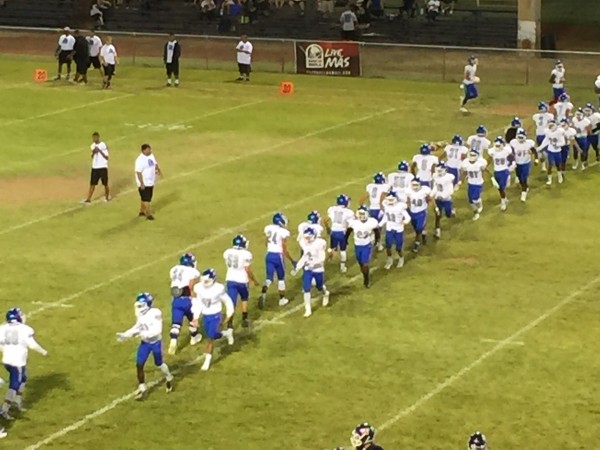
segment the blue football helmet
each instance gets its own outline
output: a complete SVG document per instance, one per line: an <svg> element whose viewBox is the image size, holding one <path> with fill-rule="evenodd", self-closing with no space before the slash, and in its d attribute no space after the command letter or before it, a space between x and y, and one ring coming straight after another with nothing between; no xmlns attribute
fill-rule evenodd
<svg viewBox="0 0 600 450"><path fill-rule="evenodd" d="M569 119L565 118L564 118L560 120L560 126L562 126L564 128L568 128L570 124L570 123Z"/></svg>
<svg viewBox="0 0 600 450"><path fill-rule="evenodd" d="M368 206L362 205L358 208L356 215L358 219L364 222L368 221L369 215L369 211L367 207Z"/></svg>
<svg viewBox="0 0 600 450"><path fill-rule="evenodd" d="M208 287L213 285L215 283L217 275L216 270L212 268L207 268L209 269L204 270L201 275L201 281L203 285Z"/></svg>
<svg viewBox="0 0 600 450"><path fill-rule="evenodd" d="M510 121L510 126L514 128L521 127L524 125L518 117L513 117L513 120Z"/></svg>
<svg viewBox="0 0 600 450"><path fill-rule="evenodd" d="M471 64L471 65L476 63L478 59L475 55L470 55L467 60L468 63Z"/></svg>
<svg viewBox="0 0 600 450"><path fill-rule="evenodd" d="M408 172L410 168L410 165L408 161L402 160L398 165L398 170L402 172Z"/></svg>
<svg viewBox="0 0 600 450"><path fill-rule="evenodd" d="M336 200L337 205L341 206L348 207L348 206L350 202L350 197L344 194L339 194Z"/></svg>
<svg viewBox="0 0 600 450"><path fill-rule="evenodd" d="M375 184L383 184L386 182L386 178L383 172L378 172L373 176L373 180Z"/></svg>
<svg viewBox="0 0 600 450"><path fill-rule="evenodd" d="M240 248L247 248L249 243L248 239L243 235L239 234L233 238L232 243L233 247Z"/></svg>
<svg viewBox="0 0 600 450"><path fill-rule="evenodd" d="M358 425L353 431L350 438L351 445L357 450L361 450L365 449L368 444L372 444L374 440L375 436L375 428L368 423L365 422Z"/></svg>
<svg viewBox="0 0 600 450"><path fill-rule="evenodd" d="M485 436L481 432L477 431L469 437L467 450L487 450L487 441Z"/></svg>
<svg viewBox="0 0 600 450"><path fill-rule="evenodd" d="M275 213L272 219L273 224L278 225L282 227L286 227L288 223L287 217L282 213L280 212L276 212L278 213Z"/></svg>
<svg viewBox="0 0 600 450"><path fill-rule="evenodd" d="M461 136L458 134L452 138L452 144L459 145L461 145L462 146L464 142L462 136Z"/></svg>
<svg viewBox="0 0 600 450"><path fill-rule="evenodd" d="M6 316L6 321L9 323L23 323L24 321L24 316L20 308L16 307L7 311Z"/></svg>
<svg viewBox="0 0 600 450"><path fill-rule="evenodd" d="M135 307L136 317L142 315L149 311L152 306L154 298L150 293L145 292L143 293L139 293L136 298L135 303Z"/></svg>
<svg viewBox="0 0 600 450"><path fill-rule="evenodd" d="M565 102L569 101L570 98L568 94L566 93L564 93L559 96L559 101L561 102Z"/></svg>
<svg viewBox="0 0 600 450"><path fill-rule="evenodd" d="M195 268L196 266L197 261L195 256L190 252L188 252L181 256L179 262L180 260L180 265L191 267Z"/></svg>
<svg viewBox="0 0 600 450"><path fill-rule="evenodd" d="M476 130L476 134L479 136L486 136L487 134L487 130L485 126L483 125L479 125Z"/></svg>
<svg viewBox="0 0 600 450"><path fill-rule="evenodd" d="M311 227L307 227L303 232L303 235L304 239L310 242L314 241L316 238L317 237L317 233L315 229Z"/></svg>
<svg viewBox="0 0 600 450"><path fill-rule="evenodd" d="M546 112L549 110L549 106L545 101L544 103L543 101L538 104L538 111L542 112Z"/></svg>
<svg viewBox="0 0 600 450"><path fill-rule="evenodd" d="M527 133L525 129L519 127L516 133L516 139L521 142L523 142L525 141L527 137Z"/></svg>
<svg viewBox="0 0 600 450"><path fill-rule="evenodd" d="M502 147L505 145L505 141L503 137L501 136L497 136L494 140L494 145L497 147Z"/></svg>
<svg viewBox="0 0 600 450"><path fill-rule="evenodd" d="M307 221L312 224L317 224L320 222L321 218L320 214L318 211L314 210L315 211L311 211L307 216Z"/></svg>
<svg viewBox="0 0 600 450"><path fill-rule="evenodd" d="M441 176L447 173L447 166L445 161L441 161L436 167L436 173L440 176Z"/></svg>
<svg viewBox="0 0 600 450"><path fill-rule="evenodd" d="M429 155L431 152L431 147L430 145L425 143L421 145L419 151L421 155Z"/></svg>

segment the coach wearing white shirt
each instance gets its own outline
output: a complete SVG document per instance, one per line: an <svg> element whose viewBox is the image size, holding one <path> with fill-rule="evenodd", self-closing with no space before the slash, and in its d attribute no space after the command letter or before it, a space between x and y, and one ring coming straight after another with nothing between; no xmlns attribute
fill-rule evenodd
<svg viewBox="0 0 600 450"><path fill-rule="evenodd" d="M243 34L239 42L236 47L237 53L237 60L239 72L239 77L236 79L239 81L250 81L249 77L251 70L251 62L253 49L253 45L249 42L246 34Z"/></svg>
<svg viewBox="0 0 600 450"><path fill-rule="evenodd" d="M100 51L103 45L101 38L94 33L87 38L89 47L89 64L88 68L92 66L100 72L101 78L103 75L100 59Z"/></svg>
<svg viewBox="0 0 600 450"><path fill-rule="evenodd" d="M153 191L156 180L156 175L162 175L160 168L149 144L143 144L141 147L141 153L137 158L135 162L135 169L136 181L141 201L139 216L144 216L149 220L154 220L153 216L150 212L150 205L153 195Z"/></svg>
<svg viewBox="0 0 600 450"><path fill-rule="evenodd" d="M104 78L103 89L111 89L111 81L113 76L115 72L116 65L118 64L118 59L117 52L115 47L112 43L112 36L107 36L105 44L101 47L100 54L100 60L102 64L104 73Z"/></svg>
<svg viewBox="0 0 600 450"><path fill-rule="evenodd" d="M94 132L92 136L93 140L91 147L92 166L90 178L90 185L87 198L82 202L85 204L90 204L96 185L101 182L105 189L105 196L104 201L106 202L110 201L110 195L108 181L108 165L109 153L107 145L104 142L100 141L100 136L98 132Z"/></svg>
<svg viewBox="0 0 600 450"><path fill-rule="evenodd" d="M54 80L60 80L62 75L62 68L63 64L67 64L67 72L66 79L69 80L71 71L71 64L74 52L75 38L71 34L71 30L69 27L65 27L63 31L65 32L59 37L57 50L56 51L56 56L58 60L58 72L57 76Z"/></svg>

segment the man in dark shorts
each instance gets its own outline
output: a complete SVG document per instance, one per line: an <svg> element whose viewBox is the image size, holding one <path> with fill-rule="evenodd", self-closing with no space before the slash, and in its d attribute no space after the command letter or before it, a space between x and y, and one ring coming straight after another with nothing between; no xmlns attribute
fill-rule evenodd
<svg viewBox="0 0 600 450"><path fill-rule="evenodd" d="M100 62L102 63L104 76L103 83L103 89L111 89L111 84L112 78L115 72L116 65L118 64L118 58L116 49L112 42L112 37L108 36L105 43L102 47L100 53Z"/></svg>
<svg viewBox="0 0 600 450"><path fill-rule="evenodd" d="M179 59L181 55L181 46L175 38L174 33L169 33L169 40L165 44L163 54L163 60L166 68L167 80L167 87L173 86L178 87L179 85Z"/></svg>
<svg viewBox="0 0 600 450"><path fill-rule="evenodd" d="M88 195L86 199L82 203L87 205L91 203L92 197L96 186L100 181L105 189L105 196L104 201L106 202L110 201L110 191L108 183L108 164L109 154L107 145L104 142L100 141L100 136L98 132L94 132L92 136L93 140L91 147L92 168L90 178L90 185Z"/></svg>
<svg viewBox="0 0 600 450"><path fill-rule="evenodd" d="M56 57L58 60L58 72L57 76L54 80L60 80L62 75L62 68L65 63L67 67L67 72L66 79L69 80L71 71L71 65L74 49L75 42L75 38L71 34L71 30L69 27L65 27L63 31L65 32L59 37L57 50L56 51Z"/></svg>
<svg viewBox="0 0 600 450"><path fill-rule="evenodd" d="M153 196L153 191L156 181L156 175L162 176L161 170L149 144L142 144L141 151L135 162L135 175L141 202L139 216L148 218L146 220L154 220L154 216L150 213L150 206Z"/></svg>
<svg viewBox="0 0 600 450"><path fill-rule="evenodd" d="M76 67L76 74L73 82L80 82L87 83L87 72L89 65L89 47L87 39L82 35L80 34L79 30L75 30L74 35L75 39L73 60L75 61Z"/></svg>
<svg viewBox="0 0 600 450"><path fill-rule="evenodd" d="M104 75L102 69L102 65L100 59L100 51L103 45L101 38L95 33L87 38L89 47L89 62L88 69L93 66L93 68L98 70L102 79Z"/></svg>
<svg viewBox="0 0 600 450"><path fill-rule="evenodd" d="M239 42L236 47L237 53L237 59L239 74L238 81L250 81L251 63L253 49L253 45L249 42L246 34L243 34Z"/></svg>

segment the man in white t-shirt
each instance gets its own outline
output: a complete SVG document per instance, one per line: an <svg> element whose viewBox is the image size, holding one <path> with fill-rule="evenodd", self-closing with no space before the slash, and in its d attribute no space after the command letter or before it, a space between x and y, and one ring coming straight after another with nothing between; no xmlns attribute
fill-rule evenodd
<svg viewBox="0 0 600 450"><path fill-rule="evenodd" d="M103 45L101 38L95 33L91 34L93 35L87 37L89 48L89 64L88 68L92 66L100 72L101 77L103 77L102 66L100 60L100 51Z"/></svg>
<svg viewBox="0 0 600 450"><path fill-rule="evenodd" d="M253 45L249 42L246 34L243 34L239 42L236 47L237 55L237 59L239 74L238 81L250 81L251 63L253 49Z"/></svg>
<svg viewBox="0 0 600 450"><path fill-rule="evenodd" d="M100 140L100 136L98 132L94 132L92 136L93 141L91 145L91 149L92 167L91 171L89 192L87 198L82 203L87 205L90 204L96 185L101 182L105 190L105 196L104 201L106 202L110 201L110 194L108 182L108 165L109 153L107 145Z"/></svg>
<svg viewBox="0 0 600 450"><path fill-rule="evenodd" d="M163 176L155 156L152 153L152 147L148 144L141 145L141 153L137 158L135 162L135 169L136 181L141 201L139 216L145 216L149 220L154 220L154 216L150 213L150 205L153 195L153 191L156 181L156 175Z"/></svg>
<svg viewBox="0 0 600 450"><path fill-rule="evenodd" d="M58 38L58 46L56 52L56 57L58 60L58 72L57 76L54 80L60 80L62 75L62 68L63 64L67 64L67 72L66 79L69 80L71 71L71 65L74 53L75 39L71 34L71 30L68 26L63 29L64 33Z"/></svg>
<svg viewBox="0 0 600 450"><path fill-rule="evenodd" d="M100 61L103 67L104 75L103 85L103 89L111 89L111 82L112 78L115 73L116 66L118 63L118 57L116 49L112 42L112 36L107 36L105 44L101 47L100 54Z"/></svg>

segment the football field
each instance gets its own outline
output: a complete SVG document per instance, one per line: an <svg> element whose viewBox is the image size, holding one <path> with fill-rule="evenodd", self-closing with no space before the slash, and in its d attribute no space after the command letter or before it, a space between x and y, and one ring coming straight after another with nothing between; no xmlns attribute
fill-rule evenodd
<svg viewBox="0 0 600 450"><path fill-rule="evenodd" d="M31 352L25 403L28 410L10 424L2 449L204 449L237 450L328 449L349 445L350 430L365 420L378 428L377 441L386 449L463 449L470 433L481 429L494 450L525 448L556 450L597 448L600 395L597 391L600 281L597 196L600 189L600 165L578 173L568 170L565 183L545 187L546 176L535 167L528 202L521 203L517 186L508 188L509 210L500 213L498 193L486 182L482 219L473 223L464 188L455 194L457 218L442 221L442 239L424 246L417 257L409 253L413 238L407 227L405 268L384 271L385 255L375 256L372 288L365 289L351 249L349 271L340 275L336 261L327 266L327 284L332 293L330 307L315 306L312 317L304 320L300 277L288 279L290 304L280 309L273 289L263 312L255 306L260 289L253 288L250 305L251 329L242 329L237 319L235 346L219 346L210 371L200 372L204 343L189 348L187 327L183 327L178 354L165 360L176 373L174 393L166 394L157 369L147 364L147 380L155 385L146 401L134 401L136 340L118 343L114 334L134 325L133 303L138 292L151 291L165 318L163 333L168 340L170 309L168 270L185 250L195 252L200 269L215 267L221 282L225 273L222 254L238 232L248 236L259 281L264 279L263 229L277 210L290 219L292 255L299 256L295 229L312 209L324 214L340 192L350 195L354 208L375 171L391 172L401 160L412 158L422 142L448 140L457 132L465 138L485 123L492 139L518 114L529 127L538 102L549 97L549 86L486 85L482 69L481 99L467 116L458 112L458 84L376 79L346 79L255 73L251 83L237 84L231 71L187 70L178 89L163 87L163 69L121 66L111 91L101 91L98 73L89 73L90 86L74 86L65 82L30 83L32 70L55 62L4 59L0 80L0 312L19 305L49 357ZM139 202L132 168L142 143L150 143L165 175L155 188L154 223L137 217ZM109 146L113 202L101 202L101 186L96 190L97 200L87 207L79 205L88 190L91 134L96 130ZM571 89L575 105L595 100L587 89ZM282 80L295 82L293 97L277 93Z"/></svg>

